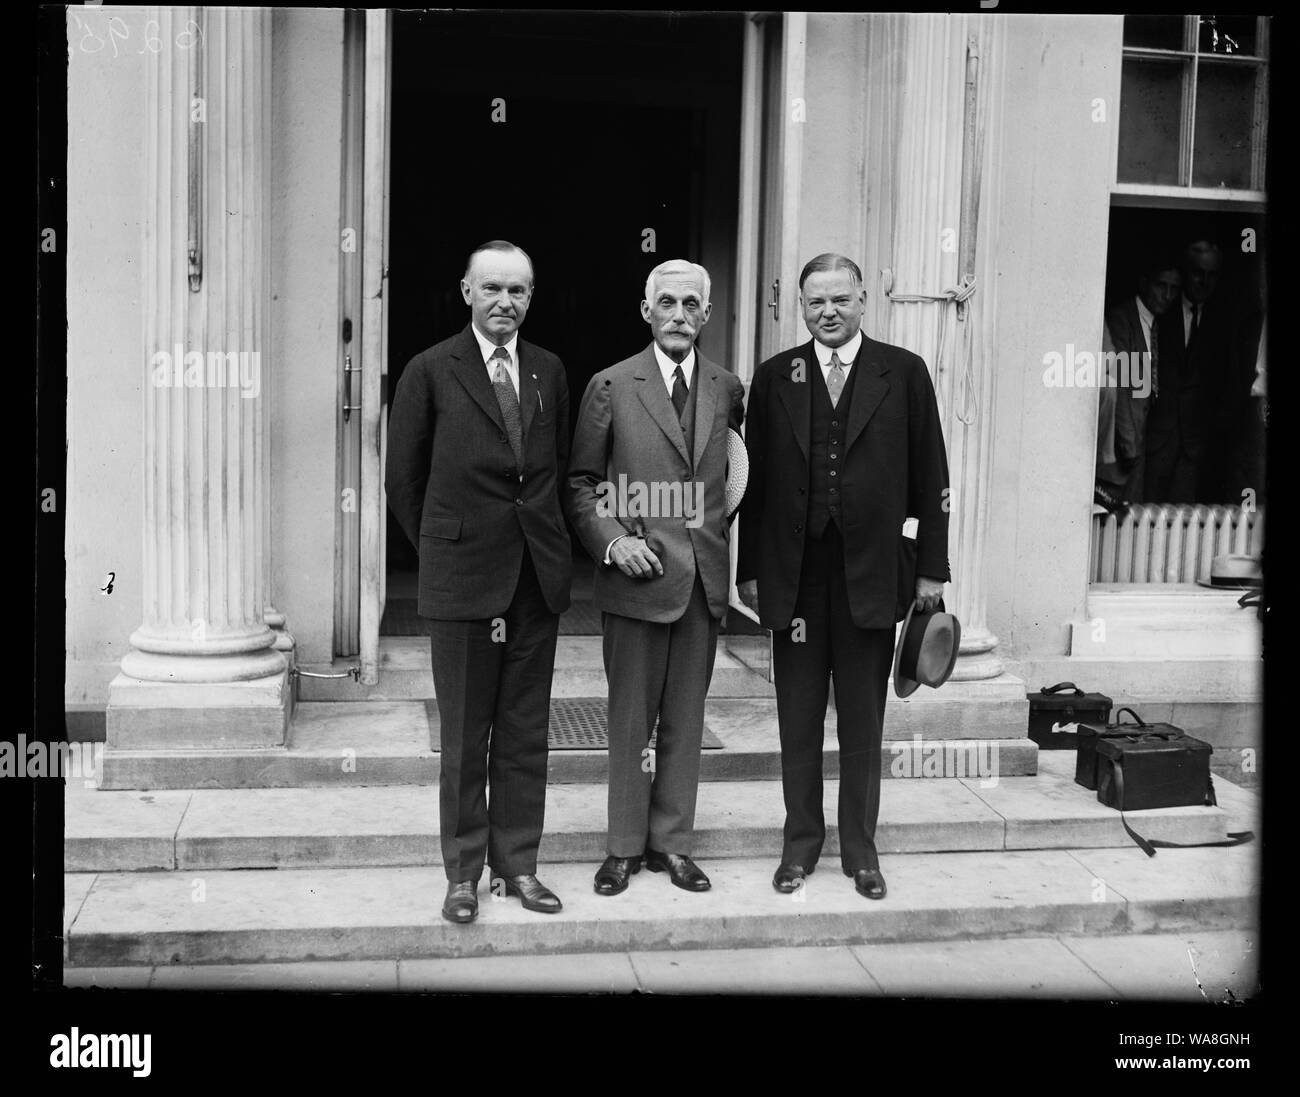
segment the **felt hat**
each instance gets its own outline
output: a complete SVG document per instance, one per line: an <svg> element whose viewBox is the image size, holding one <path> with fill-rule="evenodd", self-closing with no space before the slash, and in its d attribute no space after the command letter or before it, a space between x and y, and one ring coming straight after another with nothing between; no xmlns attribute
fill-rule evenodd
<svg viewBox="0 0 1300 1097"><path fill-rule="evenodd" d="M946 612L941 598L936 609L928 612L917 611L914 599L910 605L898 638L892 676L896 695L901 698L908 697L922 684L938 689L952 674L958 654L961 635L960 623L954 615Z"/></svg>

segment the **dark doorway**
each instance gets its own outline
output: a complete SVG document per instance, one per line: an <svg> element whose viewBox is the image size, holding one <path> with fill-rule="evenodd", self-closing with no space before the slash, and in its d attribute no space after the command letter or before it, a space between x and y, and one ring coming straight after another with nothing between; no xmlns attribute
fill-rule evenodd
<svg viewBox="0 0 1300 1097"><path fill-rule="evenodd" d="M683 256L703 263L711 271L713 314L699 344L709 356L729 365L738 195L743 15L510 12L398 12L394 12L388 330L390 394L412 356L461 330L470 318L458 288L468 253L485 240L505 237L530 252L536 268L536 291L521 335L561 356L568 371L573 416L590 376L646 346L650 334L638 310L647 273L661 260ZM401 598L417 556L389 515L390 598Z"/></svg>

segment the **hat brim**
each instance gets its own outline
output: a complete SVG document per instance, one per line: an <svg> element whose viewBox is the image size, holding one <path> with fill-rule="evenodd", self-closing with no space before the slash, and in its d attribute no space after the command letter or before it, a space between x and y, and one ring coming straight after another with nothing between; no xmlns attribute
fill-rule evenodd
<svg viewBox="0 0 1300 1097"><path fill-rule="evenodd" d="M741 503L747 484L749 468L747 452L744 441L735 430L729 428L727 434L727 464L724 488L725 516L729 520Z"/></svg>
<svg viewBox="0 0 1300 1097"><path fill-rule="evenodd" d="M1238 579L1216 582L1205 579L1196 579L1195 583L1205 588L1230 592L1257 590L1262 588L1262 580Z"/></svg>
<svg viewBox="0 0 1300 1097"><path fill-rule="evenodd" d="M896 642L892 673L893 688L897 697L906 698L916 691L920 685L919 681L903 676L900 671L901 655L907 633L915 608L915 598L909 602L908 610L898 634Z"/></svg>

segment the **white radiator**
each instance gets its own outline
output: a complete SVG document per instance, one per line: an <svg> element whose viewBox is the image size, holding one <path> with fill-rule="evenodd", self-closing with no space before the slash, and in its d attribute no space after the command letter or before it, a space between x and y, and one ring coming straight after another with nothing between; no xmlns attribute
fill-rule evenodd
<svg viewBox="0 0 1300 1097"><path fill-rule="evenodd" d="M1091 581L1101 583L1188 583L1209 578L1211 560L1216 556L1228 553L1258 555L1262 552L1264 525L1262 508L1245 511L1240 507L1181 504L1131 504L1125 512L1095 514L1092 522L1090 568Z"/></svg>

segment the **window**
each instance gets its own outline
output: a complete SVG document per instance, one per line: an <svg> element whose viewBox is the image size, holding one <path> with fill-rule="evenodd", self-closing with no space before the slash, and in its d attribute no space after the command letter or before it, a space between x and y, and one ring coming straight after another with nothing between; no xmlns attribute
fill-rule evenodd
<svg viewBox="0 0 1300 1097"><path fill-rule="evenodd" d="M1265 177L1269 18L1256 16L1190 15L1130 15L1125 17L1118 164L1116 194L1249 199L1262 203Z"/></svg>

